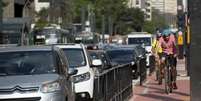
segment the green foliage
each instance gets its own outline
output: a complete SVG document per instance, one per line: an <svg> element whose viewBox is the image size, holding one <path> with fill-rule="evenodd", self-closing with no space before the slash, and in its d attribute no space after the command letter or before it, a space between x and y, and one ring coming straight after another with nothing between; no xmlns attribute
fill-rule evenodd
<svg viewBox="0 0 201 101"><path fill-rule="evenodd" d="M120 33L129 33L131 31L138 31L138 32L142 30L142 26L144 25L144 14L140 9L136 8L127 8L125 9L124 10L124 11L120 13L119 17L119 21L120 21L126 25L128 26L124 26L129 28L126 28L130 30L125 30L122 32Z"/></svg>
<svg viewBox="0 0 201 101"><path fill-rule="evenodd" d="M47 25L48 25L49 21L48 23L49 9L50 8L46 9L48 8L43 8L42 10L37 13L36 11L36 15L38 19L36 23L36 28L42 29L43 28Z"/></svg>

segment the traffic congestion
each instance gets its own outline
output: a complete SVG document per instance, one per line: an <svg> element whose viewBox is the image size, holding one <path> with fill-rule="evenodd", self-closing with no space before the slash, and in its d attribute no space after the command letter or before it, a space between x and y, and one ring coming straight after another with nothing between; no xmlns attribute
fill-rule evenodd
<svg viewBox="0 0 201 101"><path fill-rule="evenodd" d="M190 60L190 39L191 35L190 24L190 16L188 10L188 0L93 0L0 0L0 101L190 101L190 75L192 75L190 68L191 63Z"/></svg>

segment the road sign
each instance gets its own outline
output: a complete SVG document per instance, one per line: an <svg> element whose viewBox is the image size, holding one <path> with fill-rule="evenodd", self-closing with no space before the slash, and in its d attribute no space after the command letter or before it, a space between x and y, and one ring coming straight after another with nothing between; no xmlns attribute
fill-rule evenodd
<svg viewBox="0 0 201 101"><path fill-rule="evenodd" d="M184 41L183 43L183 35L182 31L179 31L178 34L178 45L183 45Z"/></svg>

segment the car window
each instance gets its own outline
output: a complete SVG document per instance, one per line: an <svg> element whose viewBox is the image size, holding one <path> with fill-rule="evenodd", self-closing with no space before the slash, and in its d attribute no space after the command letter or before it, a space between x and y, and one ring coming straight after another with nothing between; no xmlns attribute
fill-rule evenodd
<svg viewBox="0 0 201 101"><path fill-rule="evenodd" d="M113 62L122 64L123 63L129 63L133 61L134 59L133 53L134 55L133 50L110 50L112 51L107 51L107 53L111 60Z"/></svg>
<svg viewBox="0 0 201 101"><path fill-rule="evenodd" d="M56 72L55 67L53 62L53 58L52 53L51 51L28 51L30 52L25 51L22 51L18 52L8 52L0 53L0 73L3 73L9 75L30 75L39 74L54 73Z"/></svg>
<svg viewBox="0 0 201 101"><path fill-rule="evenodd" d="M86 60L83 49L64 49L64 52L68 60L69 64L69 65L71 68L84 66L86 65Z"/></svg>

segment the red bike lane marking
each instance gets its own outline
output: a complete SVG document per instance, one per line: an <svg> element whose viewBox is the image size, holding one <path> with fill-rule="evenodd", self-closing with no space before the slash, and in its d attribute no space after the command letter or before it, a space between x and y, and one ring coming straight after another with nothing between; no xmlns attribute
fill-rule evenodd
<svg viewBox="0 0 201 101"><path fill-rule="evenodd" d="M179 90L173 90L173 93L172 93L168 95L165 93L164 88L164 84L162 85L158 85L157 81L155 81L155 78L153 74L152 76L148 77L147 80L148 82L142 86L137 85L137 86L134 87L134 95L132 99L128 101L189 101L190 99L190 83L189 79L180 79L183 77L179 77L181 78L177 81L178 89Z"/></svg>

